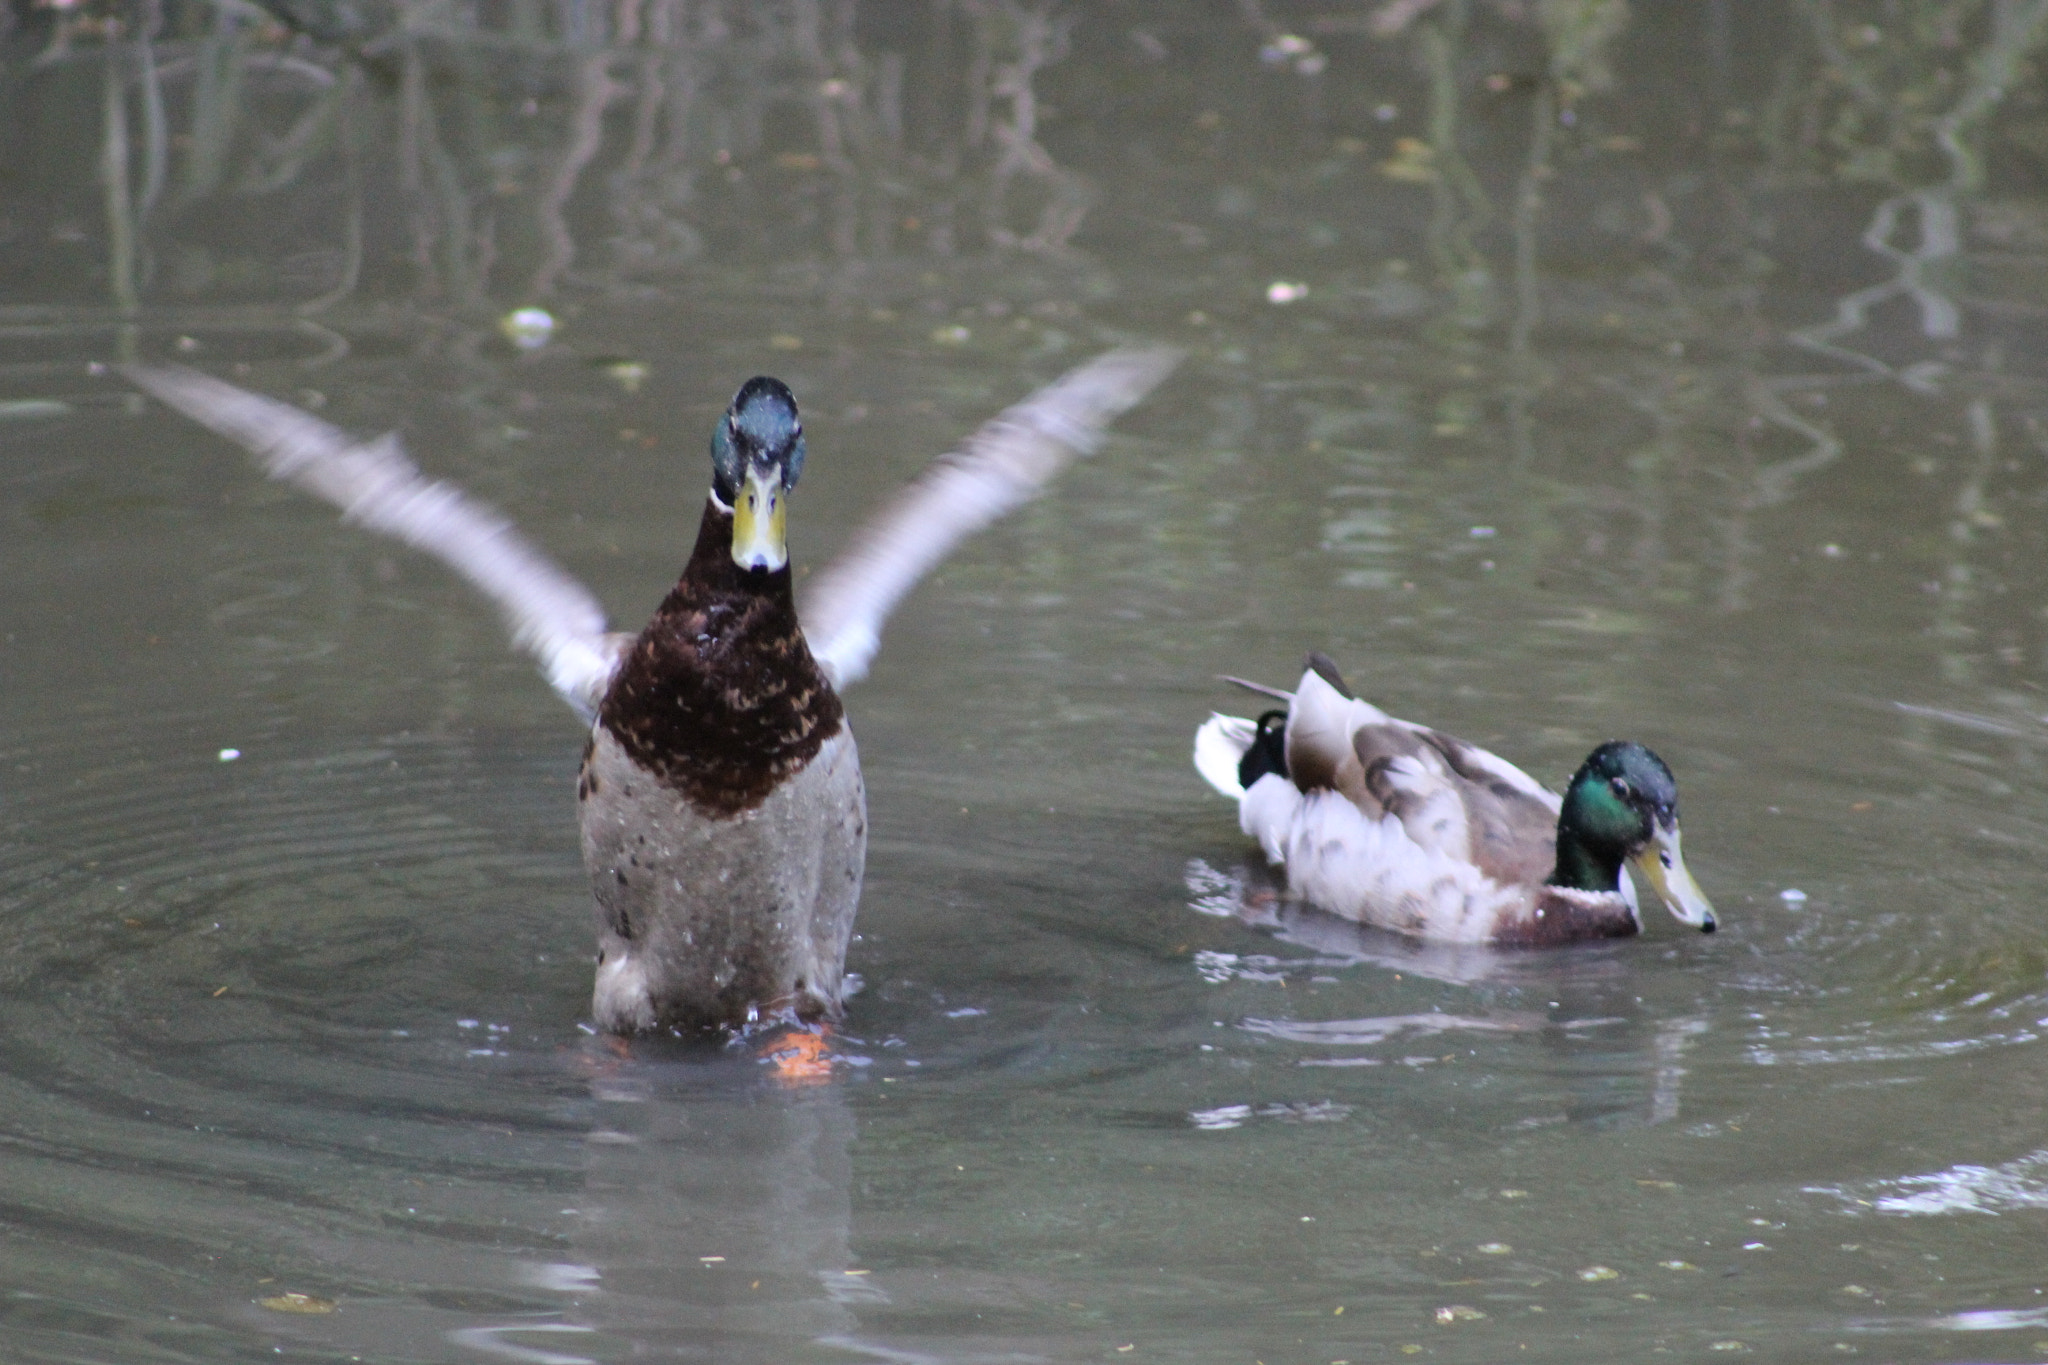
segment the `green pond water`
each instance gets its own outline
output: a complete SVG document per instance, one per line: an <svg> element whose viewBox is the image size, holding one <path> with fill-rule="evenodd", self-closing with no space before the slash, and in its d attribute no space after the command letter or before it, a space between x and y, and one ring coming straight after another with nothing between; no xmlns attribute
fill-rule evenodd
<svg viewBox="0 0 2048 1365"><path fill-rule="evenodd" d="M2042 3L907 2L122 5L94 0L0 18L0 1354L19 1361L1010 1362L2031 1361L2048 1354L2048 113ZM1101 349L1138 340L1186 347L1182 370L1046 497L967 546L905 602L848 708L867 769L873 837L839 1066L821 1083L780 1082L757 1048L601 1039L587 1028L592 932L573 812L579 729L469 588L261 476L243 453L128 391L106 367L128 358L184 361L366 433L397 429L423 467L491 501L635 626L671 584L696 526L710 424L746 376L779 374L803 404L811 456L790 515L797 564L821 565L889 491L1003 405ZM1543 954L1421 948L1293 905L1187 757L1209 711L1255 709L1220 673L1289 685L1314 647L1385 708L1481 742L1554 785L1602 738L1648 742L1679 774L1690 865L1722 915L1710 938L1649 910L1642 938ZM522 305L554 317L546 345L517 348L499 322Z"/></svg>

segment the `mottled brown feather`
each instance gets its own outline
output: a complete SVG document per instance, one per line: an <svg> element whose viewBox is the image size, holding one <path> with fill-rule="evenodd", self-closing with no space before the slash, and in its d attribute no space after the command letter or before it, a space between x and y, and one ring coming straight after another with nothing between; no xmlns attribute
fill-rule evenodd
<svg viewBox="0 0 2048 1365"><path fill-rule="evenodd" d="M796 616L788 567L771 572L741 569L731 558L732 514L708 499L695 548L676 586L634 642L601 704L598 720L636 764L710 815L729 818L759 805L778 784L803 768L843 723L843 705L812 657Z"/></svg>
<svg viewBox="0 0 2048 1365"><path fill-rule="evenodd" d="M1501 886L1536 884L1548 879L1556 863L1556 813L1535 795L1512 786L1474 760L1472 746L1450 735L1397 723L1361 726L1353 735L1353 749L1365 773L1366 799L1354 798L1370 819L1391 811L1406 824L1417 812L1423 797L1394 785L1389 769L1399 758L1412 757L1427 770L1448 769L1446 784L1463 805L1468 843L1459 855Z"/></svg>
<svg viewBox="0 0 2048 1365"><path fill-rule="evenodd" d="M1472 759L1473 748L1458 738L1431 730L1426 737L1463 781L1458 790L1465 803L1472 840L1472 859L1486 875L1502 885L1533 884L1546 880L1555 868L1557 819L1555 810L1533 794L1509 784Z"/></svg>

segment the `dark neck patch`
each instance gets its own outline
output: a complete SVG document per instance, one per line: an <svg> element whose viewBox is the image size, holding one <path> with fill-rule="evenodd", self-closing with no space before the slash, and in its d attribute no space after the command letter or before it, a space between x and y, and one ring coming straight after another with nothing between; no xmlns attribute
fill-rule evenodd
<svg viewBox="0 0 2048 1365"><path fill-rule="evenodd" d="M732 515L707 499L696 545L679 581L635 642L600 706L599 719L632 760L711 815L729 817L759 805L778 784L802 769L843 725L843 705L815 662L798 625L787 567L772 572L743 570L731 558Z"/></svg>

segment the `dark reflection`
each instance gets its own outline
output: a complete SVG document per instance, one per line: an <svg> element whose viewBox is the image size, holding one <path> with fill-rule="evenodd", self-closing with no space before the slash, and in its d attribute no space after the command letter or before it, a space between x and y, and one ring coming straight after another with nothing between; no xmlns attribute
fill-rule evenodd
<svg viewBox="0 0 2048 1365"><path fill-rule="evenodd" d="M1197 956L1196 970L1213 984L1235 979L1289 983L1328 978L1322 974L1369 966L1397 981L1412 977L1457 988L1447 1004L1424 1012L1357 1018L1246 1018L1240 1028L1303 1047L1302 1066L1378 1067L1391 1060L1424 1061L1439 1048L1525 1036L1538 1044L1563 1093L1549 1096L1556 1110L1522 1116L1517 1127L1539 1127L1553 1121L1629 1126L1662 1124L1680 1117L1686 1053L1712 1026L1708 1013L1667 1014L1646 1008L1627 954L1644 946L1580 945L1556 950L1519 950L1417 941L1357 924L1287 898L1283 875L1257 858L1222 872L1198 858L1185 871L1191 909L1205 915L1231 918L1311 955L1274 957L1210 952Z"/></svg>
<svg viewBox="0 0 2048 1365"><path fill-rule="evenodd" d="M594 1105L571 1264L545 1269L576 1302L566 1321L596 1333L606 1359L624 1352L703 1361L767 1361L841 1344L858 1354L859 1308L889 1302L870 1270L856 1262L850 1245L853 1120L840 1075L802 1073L777 1080L768 1057L778 1044L770 1040L750 1051L594 1045L585 1053ZM581 1355L573 1343L534 1340L537 1344Z"/></svg>

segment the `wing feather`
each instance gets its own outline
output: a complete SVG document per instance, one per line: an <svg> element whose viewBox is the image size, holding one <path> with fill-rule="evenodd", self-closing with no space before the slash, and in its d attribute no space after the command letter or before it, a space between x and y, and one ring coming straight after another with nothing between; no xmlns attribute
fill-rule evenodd
<svg viewBox="0 0 2048 1365"><path fill-rule="evenodd" d="M887 616L906 593L960 542L1034 497L1070 461L1099 447L1108 423L1144 398L1179 363L1180 352L1165 348L1125 348L1108 353L1072 371L984 424L956 451L940 457L859 530L844 551L820 573L803 603L802 618L812 653L835 686L842 689L866 675Z"/></svg>
<svg viewBox="0 0 2048 1365"><path fill-rule="evenodd" d="M503 515L447 483L425 479L393 434L366 443L298 409L181 366L121 366L127 378L172 408L250 451L272 478L289 482L341 509L343 519L394 538L437 557L498 604L517 647L533 656L552 687L587 720L592 718L620 658L625 636L607 636L603 608L589 591L524 538Z"/></svg>

